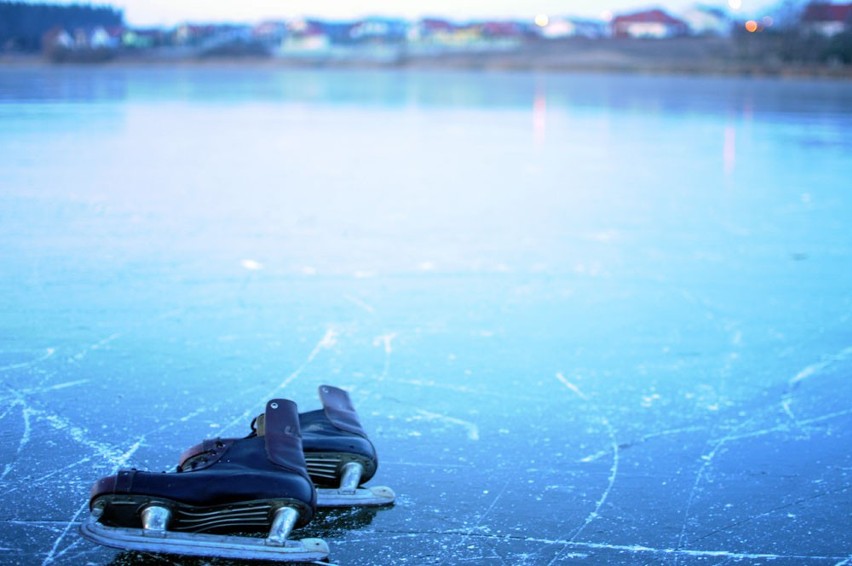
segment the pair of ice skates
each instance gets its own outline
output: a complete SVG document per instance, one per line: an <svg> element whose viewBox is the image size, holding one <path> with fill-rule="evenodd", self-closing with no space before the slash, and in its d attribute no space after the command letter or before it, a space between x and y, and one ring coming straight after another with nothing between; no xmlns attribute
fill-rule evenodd
<svg viewBox="0 0 852 566"><path fill-rule="evenodd" d="M278 398L267 403L265 411L251 422L252 433L244 438L206 440L184 452L175 473L165 473L125 470L99 480L92 489L89 519L80 527L83 536L97 543L116 548L148 552L243 559L259 559L289 561L319 561L328 558L328 545L320 539L289 540L291 530L308 524L318 507L380 506L393 504L395 495L388 487L362 487L375 474L378 463L375 449L368 438L346 391L325 384L319 388L323 409L299 414L294 402ZM266 539L222 533L253 531L268 532Z"/></svg>

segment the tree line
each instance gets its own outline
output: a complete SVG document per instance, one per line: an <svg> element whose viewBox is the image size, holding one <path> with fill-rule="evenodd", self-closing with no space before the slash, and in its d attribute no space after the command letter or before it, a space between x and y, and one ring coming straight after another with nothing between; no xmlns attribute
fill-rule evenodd
<svg viewBox="0 0 852 566"><path fill-rule="evenodd" d="M31 51L40 51L43 34L57 27L71 31L78 28L85 28L123 26L123 11L107 6L98 6L78 4L66 5L58 5L0 1L0 50Z"/></svg>

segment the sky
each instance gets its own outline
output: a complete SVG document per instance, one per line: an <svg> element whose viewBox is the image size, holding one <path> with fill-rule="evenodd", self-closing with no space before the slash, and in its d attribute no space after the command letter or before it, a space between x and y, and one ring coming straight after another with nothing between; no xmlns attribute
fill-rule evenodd
<svg viewBox="0 0 852 566"><path fill-rule="evenodd" d="M459 21L482 18L533 18L539 14L600 18L606 11L617 14L650 7L661 7L673 13L696 4L695 0L430 0L182 0L96 0L92 3L112 5L123 9L127 23L137 26L156 25L171 25L187 22L203 23L224 21L254 23L267 19L278 19L302 16L341 20L373 15L401 17L413 19L424 16L440 16ZM758 14L768 7L777 4L779 0L701 0L703 5L729 8L729 3L744 15ZM66 0L73 4L80 0Z"/></svg>

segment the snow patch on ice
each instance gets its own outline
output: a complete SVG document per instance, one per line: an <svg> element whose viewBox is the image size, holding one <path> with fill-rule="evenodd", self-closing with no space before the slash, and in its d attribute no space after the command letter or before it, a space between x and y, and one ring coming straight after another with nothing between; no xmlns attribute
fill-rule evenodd
<svg viewBox="0 0 852 566"><path fill-rule="evenodd" d="M337 343L337 339L338 333L335 329L330 327L327 330L323 337L320 341L317 347L311 354L311 361L315 355L315 351L317 354L319 349L328 349L334 347Z"/></svg>
<svg viewBox="0 0 852 566"><path fill-rule="evenodd" d="M373 346L383 346L385 354L390 355L392 352L392 342L397 335L396 333L390 333L376 337L373 341Z"/></svg>
<svg viewBox="0 0 852 566"><path fill-rule="evenodd" d="M251 259L243 259L240 263L243 268L250 271L257 271L263 269L263 264L255 260Z"/></svg>

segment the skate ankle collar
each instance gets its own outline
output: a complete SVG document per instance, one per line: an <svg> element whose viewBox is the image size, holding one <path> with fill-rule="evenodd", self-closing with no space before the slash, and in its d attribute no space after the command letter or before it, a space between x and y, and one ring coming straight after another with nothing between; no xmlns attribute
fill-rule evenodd
<svg viewBox="0 0 852 566"><path fill-rule="evenodd" d="M319 394L323 407L326 416L333 425L339 429L367 438L366 433L361 425L360 421L349 396L347 392L342 389L328 385L323 385L319 387Z"/></svg>

